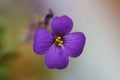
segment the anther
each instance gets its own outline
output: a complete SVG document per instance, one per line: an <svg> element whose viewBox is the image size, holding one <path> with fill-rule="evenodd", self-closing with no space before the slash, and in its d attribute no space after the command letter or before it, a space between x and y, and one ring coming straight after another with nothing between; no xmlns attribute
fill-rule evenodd
<svg viewBox="0 0 120 80"><path fill-rule="evenodd" d="M57 39L61 39L60 35L59 37L58 35Z"/></svg>
<svg viewBox="0 0 120 80"><path fill-rule="evenodd" d="M56 41L61 41L58 39L56 39Z"/></svg>
<svg viewBox="0 0 120 80"><path fill-rule="evenodd" d="M54 45L61 46L62 46L63 42L64 42L62 37L61 36L57 36L54 43L56 44Z"/></svg>
<svg viewBox="0 0 120 80"><path fill-rule="evenodd" d="M58 44L58 46L62 46L62 44Z"/></svg>
<svg viewBox="0 0 120 80"><path fill-rule="evenodd" d="M61 45L63 42L64 41L60 41Z"/></svg>

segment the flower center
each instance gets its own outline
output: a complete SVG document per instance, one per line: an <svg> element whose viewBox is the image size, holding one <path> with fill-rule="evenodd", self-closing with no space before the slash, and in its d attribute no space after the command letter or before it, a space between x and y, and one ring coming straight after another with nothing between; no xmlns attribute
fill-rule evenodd
<svg viewBox="0 0 120 80"><path fill-rule="evenodd" d="M63 37L59 36L58 35L55 39L54 45L55 44L57 46L62 46L62 45L64 41L63 42Z"/></svg>

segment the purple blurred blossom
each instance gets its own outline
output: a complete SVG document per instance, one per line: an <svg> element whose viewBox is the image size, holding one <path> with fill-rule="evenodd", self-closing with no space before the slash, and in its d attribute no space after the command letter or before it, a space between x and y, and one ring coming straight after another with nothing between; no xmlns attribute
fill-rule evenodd
<svg viewBox="0 0 120 80"><path fill-rule="evenodd" d="M42 19L41 20L36 22L34 21L33 21L30 23L28 28L25 32L23 37L25 41L26 42L24 43L29 42L30 39L32 39L34 31L38 29L47 29L47 28L49 24L50 19L54 16L53 12L50 8L48 14L46 14L46 16Z"/></svg>
<svg viewBox="0 0 120 80"><path fill-rule="evenodd" d="M53 18L53 19L51 23L52 32L47 31L49 30L43 29L39 29L35 32L34 37L34 43L33 48L36 54L41 54L39 55L46 54L45 61L45 62L47 66L47 67L52 69L54 68L58 69L62 69L66 68L69 62L69 56L72 57L78 57L82 52L85 44L85 40L86 40L85 36L82 32L78 32L68 33L72 30L73 24L73 23L72 19L67 16L63 15L65 16L57 17Z"/></svg>

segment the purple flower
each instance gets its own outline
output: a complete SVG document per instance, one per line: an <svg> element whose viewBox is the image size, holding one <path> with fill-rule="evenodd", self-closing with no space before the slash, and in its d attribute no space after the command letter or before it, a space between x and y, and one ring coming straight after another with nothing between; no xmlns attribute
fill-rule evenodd
<svg viewBox="0 0 120 80"><path fill-rule="evenodd" d="M73 24L72 20L67 16L60 16L62 17L57 17L53 18L52 22L51 23L52 32L50 32L44 29L40 29L35 32L34 39L34 46L33 46L35 53L40 54L46 54L45 61L46 64L48 68L51 68L62 69L66 68L69 62L69 56L72 57L78 57L82 52L84 47L85 41L85 36L82 32L78 32L68 33L72 30Z"/></svg>

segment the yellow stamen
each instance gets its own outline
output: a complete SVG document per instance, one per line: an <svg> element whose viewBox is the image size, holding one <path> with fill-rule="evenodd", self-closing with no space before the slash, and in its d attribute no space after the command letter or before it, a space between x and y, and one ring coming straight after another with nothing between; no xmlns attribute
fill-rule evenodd
<svg viewBox="0 0 120 80"><path fill-rule="evenodd" d="M56 38L60 40L62 38L59 36Z"/></svg>
<svg viewBox="0 0 120 80"><path fill-rule="evenodd" d="M60 41L61 45L63 42L64 41Z"/></svg>
<svg viewBox="0 0 120 80"><path fill-rule="evenodd" d="M54 45L55 44L57 46L62 46L62 45L64 41L63 42L63 37L59 36L58 35L55 39Z"/></svg>
<svg viewBox="0 0 120 80"><path fill-rule="evenodd" d="M55 40L59 42L61 40L57 39Z"/></svg>
<svg viewBox="0 0 120 80"><path fill-rule="evenodd" d="M62 44L58 44L58 46L62 46Z"/></svg>

